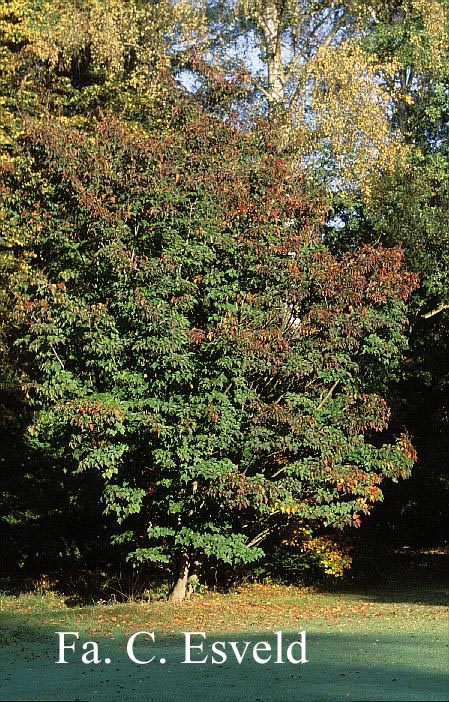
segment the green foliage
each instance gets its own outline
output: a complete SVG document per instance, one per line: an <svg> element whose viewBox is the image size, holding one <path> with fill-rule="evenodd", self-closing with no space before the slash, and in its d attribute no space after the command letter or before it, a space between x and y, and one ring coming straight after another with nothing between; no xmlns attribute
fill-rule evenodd
<svg viewBox="0 0 449 702"><path fill-rule="evenodd" d="M108 113L83 132L54 119L27 123L12 165L4 169L2 179L7 258L16 264L6 271L17 355L27 375L27 390L32 416L27 429L28 443L71 474L101 477L103 506L127 530L116 539L128 544L131 559L165 563L181 552L201 561L252 562L262 555L261 545L266 536L297 520L308 525L355 526L381 496L381 480L408 476L415 454L405 435L395 443L382 443L382 432L388 425L389 410L380 393L395 374L405 345L405 301L417 282L403 270L400 251L368 247L336 259L323 243L320 229L325 211L318 197L309 192L303 178L293 173L278 155L271 132L265 125L248 133L180 103L172 109L166 130L143 133Z"/></svg>

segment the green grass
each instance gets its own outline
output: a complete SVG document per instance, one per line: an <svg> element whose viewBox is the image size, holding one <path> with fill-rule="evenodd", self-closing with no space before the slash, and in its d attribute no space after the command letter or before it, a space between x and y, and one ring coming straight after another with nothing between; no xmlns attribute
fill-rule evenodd
<svg viewBox="0 0 449 702"><path fill-rule="evenodd" d="M346 590L331 592L276 586L247 586L226 594L210 593L198 596L178 607L169 606L166 602L97 604L81 607L69 607L61 596L43 590L18 596L0 595L1 638L0 643L1 671L0 700L117 700L154 702L236 702L242 700L268 702L312 702L342 700L449 700L449 644L447 611L448 591L444 583L428 581L409 583L399 580L361 592ZM206 631L209 643L215 639L245 641L273 640L273 631L282 630L289 641L297 638L295 633L306 629L309 663L302 665L255 664L252 658L239 665L234 658L221 665L182 665L184 649L183 631ZM166 664L135 665L127 658L125 644L129 634L142 629L156 632L156 652L168 659ZM68 665L57 665L57 631L80 631L78 654L67 653ZM100 657L110 656L112 664L85 665L80 662L81 642L94 639L100 645Z"/></svg>

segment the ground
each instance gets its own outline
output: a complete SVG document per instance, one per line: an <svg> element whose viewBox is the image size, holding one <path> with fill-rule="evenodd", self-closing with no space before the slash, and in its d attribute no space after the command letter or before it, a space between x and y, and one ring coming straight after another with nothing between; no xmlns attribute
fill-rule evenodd
<svg viewBox="0 0 449 702"><path fill-rule="evenodd" d="M396 578L362 591L353 587L341 587L332 591L270 585L254 585L241 587L227 594L207 593L176 607L161 601L150 602L100 603L79 607L68 606L63 597L43 589L14 596L6 594L0 597L2 677L0 681L0 700L70 700L182 702L261 702L380 701L449 700L449 625L446 608L449 601L448 583L443 575L410 579L407 569L399 569ZM261 666L246 656L240 666L234 656L222 664L184 664L184 631L205 631L207 636L206 654L213 640L238 641L241 649L245 642L274 641L273 631L283 631L286 643L295 640L301 630L306 630L308 663L302 665L269 663ZM136 646L136 656L146 658L156 651L158 660L148 665L135 665L126 655L126 641L131 634L142 629L155 632L156 644L152 652L145 646ZM80 635L78 649L66 653L67 665L57 665L58 649L57 631L78 631ZM81 664L82 645L87 639L98 642L103 663L92 665ZM163 656L166 665L158 663ZM110 656L109 666L103 661Z"/></svg>

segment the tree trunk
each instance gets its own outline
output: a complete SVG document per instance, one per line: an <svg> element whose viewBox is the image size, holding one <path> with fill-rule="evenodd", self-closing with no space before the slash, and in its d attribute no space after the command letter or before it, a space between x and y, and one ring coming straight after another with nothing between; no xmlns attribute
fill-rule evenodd
<svg viewBox="0 0 449 702"><path fill-rule="evenodd" d="M181 603L186 598L190 564L187 555L183 553L180 555L179 564L178 575L169 595L168 601L175 604Z"/></svg>
<svg viewBox="0 0 449 702"><path fill-rule="evenodd" d="M285 78L281 52L281 36L282 32L280 11L275 0L267 0L261 13L260 22L261 29L263 33L267 59L267 88L270 117L274 118L278 113L283 111L285 107Z"/></svg>

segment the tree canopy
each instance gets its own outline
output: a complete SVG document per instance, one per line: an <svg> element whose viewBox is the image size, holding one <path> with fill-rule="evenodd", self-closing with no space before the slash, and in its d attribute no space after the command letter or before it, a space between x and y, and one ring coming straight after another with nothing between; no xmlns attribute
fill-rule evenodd
<svg viewBox="0 0 449 702"><path fill-rule="evenodd" d="M191 563L212 558L232 564L260 558L262 542L271 531L282 529L289 514L308 525L341 526L356 523L381 496L381 480L408 476L415 454L405 435L395 443L377 442L375 434L388 426L389 409L379 393L394 375L405 343L405 301L416 283L413 276L403 271L400 250L364 247L337 260L323 244L319 228L325 213L320 201L278 155L268 127L248 132L177 104L166 133L142 133L108 114L85 132L52 120L49 124L27 123L13 167L4 173L5 213L13 228L25 233L22 262L10 279L10 294L18 326L15 344L27 374L32 418L27 430L30 443L51 454L66 471L98 471L104 481L104 504L128 529L116 539L129 540L131 558L166 562L183 554Z"/></svg>

